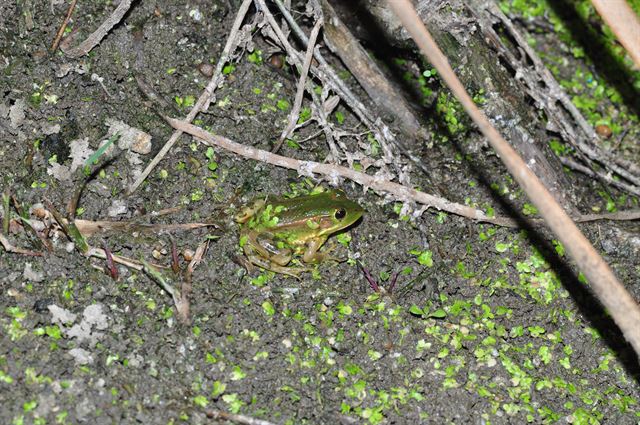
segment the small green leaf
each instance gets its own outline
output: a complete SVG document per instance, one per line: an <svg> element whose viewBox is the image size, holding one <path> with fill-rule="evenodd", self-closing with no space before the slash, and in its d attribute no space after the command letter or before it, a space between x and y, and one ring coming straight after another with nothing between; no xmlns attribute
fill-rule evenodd
<svg viewBox="0 0 640 425"><path fill-rule="evenodd" d="M445 318L447 315L446 311L442 309L438 309L433 312L428 313L428 317L432 318L441 319Z"/></svg>
<svg viewBox="0 0 640 425"><path fill-rule="evenodd" d="M409 308L409 312L414 315L418 316L422 316L424 313L422 309L416 305L414 304Z"/></svg>

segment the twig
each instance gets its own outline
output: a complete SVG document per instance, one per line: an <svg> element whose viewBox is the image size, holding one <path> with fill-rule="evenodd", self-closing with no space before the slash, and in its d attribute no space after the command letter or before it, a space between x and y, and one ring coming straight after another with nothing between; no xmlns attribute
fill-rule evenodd
<svg viewBox="0 0 640 425"><path fill-rule="evenodd" d="M167 224L148 224L132 222L120 222L101 220L95 221L76 219L74 221L77 227L85 237L89 237L96 233L101 232L115 231L132 233L136 231L141 232L164 232L169 233L177 231L191 230L203 227L219 227L214 223L189 223Z"/></svg>
<svg viewBox="0 0 640 425"><path fill-rule="evenodd" d="M324 175L335 181L340 177L347 178L360 184L364 187L393 194L400 201L412 201L457 215L480 221L508 227L517 227L516 222L512 219L504 217L489 217L482 211L438 197L389 181L385 180L338 165L318 163L311 161L303 161L278 155L273 153L237 143L222 136L211 134L202 129L187 122L165 117L168 123L175 128L203 140L206 144L216 146L235 153L243 157L269 163L281 167L295 170L302 175L311 176L315 173Z"/></svg>
<svg viewBox="0 0 640 425"><path fill-rule="evenodd" d="M573 219L574 221L583 223L588 222L603 220L620 221L625 221L640 220L640 210L632 210L620 211L611 213L599 214L585 214Z"/></svg>
<svg viewBox="0 0 640 425"><path fill-rule="evenodd" d="M172 286L163 275L158 268L149 263L143 258L141 258L141 262L144 266L143 269L146 274L153 280L165 291L170 294L176 307L180 305L181 296L180 291Z"/></svg>
<svg viewBox="0 0 640 425"><path fill-rule="evenodd" d="M89 53L108 33L124 16L131 6L132 0L121 0L121 2L111 15L99 26L97 30L87 37L87 39L80 43L78 46L63 50L66 55L76 59Z"/></svg>
<svg viewBox="0 0 640 425"><path fill-rule="evenodd" d="M588 176L596 178L602 182L636 195L640 197L640 188L614 179L610 173L606 173L598 172L567 157L559 157L562 164L574 170L582 173Z"/></svg>
<svg viewBox="0 0 640 425"><path fill-rule="evenodd" d="M358 98L338 76L318 50L314 49L314 57L318 62L319 66L311 66L310 70L345 102L364 124L373 132L380 144L387 163L397 163L389 146L398 143L391 131L380 119L376 119ZM298 62L298 66L301 66L302 60L299 53L291 46L286 37L278 26L275 19L267 7L264 0L255 0L260 9L264 13L267 20L279 39L291 59ZM273 0L300 42L306 47L308 43L307 37L295 21L281 0Z"/></svg>
<svg viewBox="0 0 640 425"><path fill-rule="evenodd" d="M178 274L180 271L179 259L178 255L177 246L175 239L172 237L170 237L171 249L171 268L174 273L174 274Z"/></svg>
<svg viewBox="0 0 640 425"><path fill-rule="evenodd" d="M640 69L640 20L631 7L623 0L591 0L591 2L601 17L608 25L634 61L637 68Z"/></svg>
<svg viewBox="0 0 640 425"><path fill-rule="evenodd" d="M56 51L58 47L60 41L62 37L70 19L77 2L77 0L72 0L70 4L65 17L59 29L53 42L50 50L52 53Z"/></svg>
<svg viewBox="0 0 640 425"><path fill-rule="evenodd" d="M2 233L9 235L10 215L10 202L11 198L10 193L8 188L2 195L2 204L3 216Z"/></svg>
<svg viewBox="0 0 640 425"><path fill-rule="evenodd" d="M475 104L455 74L448 61L437 45L420 19L409 0L386 0L389 6L399 18L426 58L431 63L487 139L514 178L525 191L548 225L586 276L599 299L610 313L638 355L640 355L640 308L616 277L610 268L533 172L529 169L523 160L501 136Z"/></svg>
<svg viewBox="0 0 640 425"><path fill-rule="evenodd" d="M205 89L198 99L195 105L187 115L185 121L190 122L202 111L209 102L215 90L222 80L222 69L229 59L230 53L237 47L238 41L238 33L247 12L253 0L244 0L239 9L222 53L219 59L214 73ZM152 171L155 167L164 157L179 138L182 132L176 130L162 148L136 180L129 189L129 194L133 193Z"/></svg>
<svg viewBox="0 0 640 425"><path fill-rule="evenodd" d="M583 161L590 164L597 163L606 169L619 175L634 185L636 193L640 185L640 165L616 156L598 146L598 138L593 128L574 104L541 59L520 33L515 28L512 22L507 18L494 1L483 2L489 13L495 17L508 35L517 43L517 47L525 52L522 59L516 58L513 53L500 42L501 35L494 30L495 22L488 22L483 29L486 36L491 36L500 48L499 53L505 56L510 64L516 69L515 73L520 81L528 87L528 94L543 107L549 120L548 126L561 134L564 140L573 145ZM535 72L525 72L532 66ZM480 25L484 25L481 19Z"/></svg>
<svg viewBox="0 0 640 425"><path fill-rule="evenodd" d="M291 134L295 128L298 120L304 94L307 77L313 56L313 52L315 48L316 40L320 29L323 24L323 20L318 18L310 34L309 41L302 68L300 71L300 77L297 86L297 90L293 107L289 115L289 120L288 124L283 131L278 142L271 151L277 153L284 142Z"/></svg>
<svg viewBox="0 0 640 425"><path fill-rule="evenodd" d="M274 423L264 420L253 418L245 415L233 414L218 410L210 410L206 412L208 418L215 419L219 419L229 421L243 425L275 425Z"/></svg>
<svg viewBox="0 0 640 425"><path fill-rule="evenodd" d="M68 220L58 212L54 205L49 200L45 200L45 205L50 212L61 227L66 236L75 244L75 248L79 250L83 255L87 255L90 247L83 235L72 220Z"/></svg>
<svg viewBox="0 0 640 425"><path fill-rule="evenodd" d="M43 256L43 253L34 251L28 250L14 246L4 235L0 233L0 243L8 253L14 253L31 256Z"/></svg>

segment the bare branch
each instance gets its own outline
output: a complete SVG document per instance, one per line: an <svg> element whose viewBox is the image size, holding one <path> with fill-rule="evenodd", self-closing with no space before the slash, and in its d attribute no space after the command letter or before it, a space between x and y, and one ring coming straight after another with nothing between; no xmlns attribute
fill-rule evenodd
<svg viewBox="0 0 640 425"><path fill-rule="evenodd" d="M237 154L243 157L269 163L281 167L295 170L302 175L313 176L314 173L327 176L333 181L337 181L340 177L349 179L360 184L364 187L392 194L397 200L405 202L411 201L481 222L486 222L502 226L517 227L515 220L504 217L489 217L482 211L438 197L389 181L356 171L340 165L326 164L310 161L303 161L283 156L237 143L222 136L211 134L202 129L187 122L165 117L166 121L174 128L197 137L207 144L219 147Z"/></svg>

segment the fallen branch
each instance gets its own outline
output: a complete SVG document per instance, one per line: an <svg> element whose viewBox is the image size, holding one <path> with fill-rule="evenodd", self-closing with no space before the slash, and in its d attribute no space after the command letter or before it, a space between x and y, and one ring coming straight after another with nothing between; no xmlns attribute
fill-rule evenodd
<svg viewBox="0 0 640 425"><path fill-rule="evenodd" d="M386 0L389 6L399 18L426 58L431 63L487 139L514 178L524 190L548 225L565 247L567 251L590 282L598 298L609 312L635 350L640 356L640 307L619 281L606 263L534 173L530 170L522 159L502 137L475 104L452 69L447 59L436 44L417 14L409 0Z"/></svg>
<svg viewBox="0 0 640 425"><path fill-rule="evenodd" d="M338 165L299 160L279 155L235 142L222 136L212 134L185 121L164 117L171 126L176 129L194 136L211 146L217 146L246 158L252 159L281 167L296 170L300 175L311 176L319 174L329 177L332 182L337 183L338 177L346 178L360 184L364 187L392 194L397 200L405 202L412 201L423 205L482 222L492 223L500 226L517 227L516 221L506 217L489 217L482 211L438 197L386 180L382 179Z"/></svg>
<svg viewBox="0 0 640 425"><path fill-rule="evenodd" d="M170 224L144 224L133 222L120 222L101 220L95 221L76 219L74 222L79 231L87 238L99 232L117 231L122 232L152 232L159 233L164 232L169 233L179 231L191 230L204 227L218 227L218 225L213 223L192 223Z"/></svg>
<svg viewBox="0 0 640 425"><path fill-rule="evenodd" d="M4 248L6 252L13 253L30 256L43 256L43 253L24 249L19 247L14 246L4 235L0 233L0 243Z"/></svg>
<svg viewBox="0 0 640 425"><path fill-rule="evenodd" d="M121 2L111 15L98 27L98 29L88 36L87 39L81 42L78 46L62 50L66 55L73 58L79 58L89 53L108 33L125 15L131 6L132 0L121 0Z"/></svg>

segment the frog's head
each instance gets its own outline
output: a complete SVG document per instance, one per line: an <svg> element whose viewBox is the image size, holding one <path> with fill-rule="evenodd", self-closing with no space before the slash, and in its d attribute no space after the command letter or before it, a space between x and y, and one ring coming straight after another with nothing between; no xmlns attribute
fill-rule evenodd
<svg viewBox="0 0 640 425"><path fill-rule="evenodd" d="M320 235L328 235L348 227L357 221L363 215L364 211L362 207L355 202L348 199L342 191L334 190L323 193L325 197L322 201L324 205L325 215L320 225Z"/></svg>

